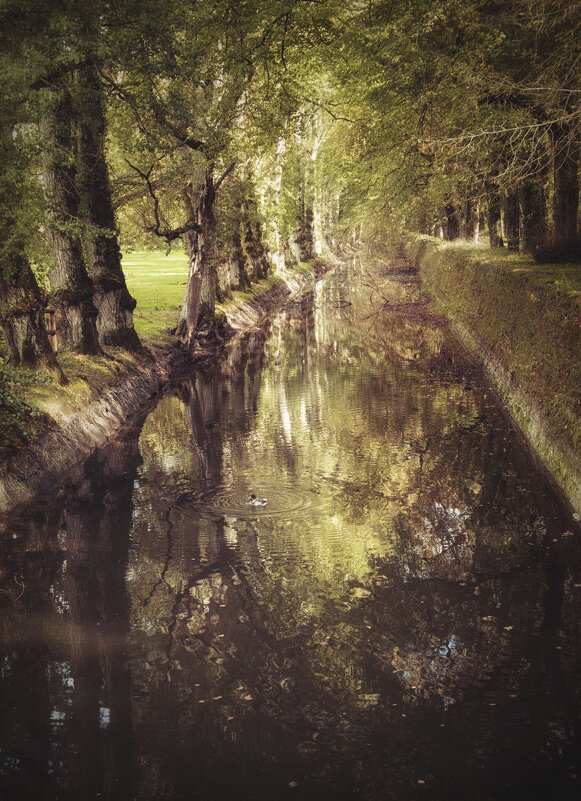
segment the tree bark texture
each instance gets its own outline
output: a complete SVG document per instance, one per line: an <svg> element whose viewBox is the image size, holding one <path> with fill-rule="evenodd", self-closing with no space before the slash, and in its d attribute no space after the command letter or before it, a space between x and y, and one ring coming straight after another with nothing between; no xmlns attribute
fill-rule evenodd
<svg viewBox="0 0 581 801"><path fill-rule="evenodd" d="M489 244L492 249L503 248L503 242L501 224L501 199L499 189L495 180L486 180L486 189L488 205L487 208L487 220L489 235Z"/></svg>
<svg viewBox="0 0 581 801"><path fill-rule="evenodd" d="M567 123L552 126L551 134L553 146L554 195L553 196L553 219L554 223L553 244L556 254L564 257L574 258L580 255L577 222L579 206L579 161L581 144L579 134Z"/></svg>
<svg viewBox="0 0 581 801"><path fill-rule="evenodd" d="M60 336L74 349L83 354L100 354L96 322L98 313L93 301L93 285L87 273L81 243L78 198L75 181L74 156L71 133L72 111L71 97L63 88L50 90L41 122L41 131L43 139L43 172L47 210L49 237L53 250L55 261L49 272L49 280L54 296L54 303L59 313L57 320Z"/></svg>
<svg viewBox="0 0 581 801"><path fill-rule="evenodd" d="M543 173L540 177L530 178L523 183L519 192L519 197L521 212L523 248L537 259L547 244L548 227L547 222L547 206L544 186L546 177Z"/></svg>
<svg viewBox="0 0 581 801"><path fill-rule="evenodd" d="M248 275L258 281L267 277L269 266L263 241L256 200L251 181L247 180L244 184L243 189L242 214L244 222L244 246L249 264Z"/></svg>
<svg viewBox="0 0 581 801"><path fill-rule="evenodd" d="M198 224L199 230L188 231L189 261L189 273L185 296L178 330L180 337L185 344L191 347L199 323L203 320L213 321L215 312L216 272L214 260L216 223L213 209L215 197L213 172L209 167L205 172L203 185L196 202L191 196L192 208L192 219Z"/></svg>
<svg viewBox="0 0 581 801"><path fill-rule="evenodd" d="M105 119L103 105L102 87L96 67L90 63L77 70L75 77L75 104L78 150L78 168L77 183L79 191L81 213L87 224L84 240L87 264L94 286L94 302L98 311L97 326L99 341L102 345L120 346L130 351L140 351L142 346L133 324L133 313L136 303L128 291L122 268L105 154Z"/></svg>
<svg viewBox="0 0 581 801"><path fill-rule="evenodd" d="M515 193L510 193L503 198L502 207L504 222L504 228L508 249L512 251L519 251L520 243L520 211L518 195Z"/></svg>
<svg viewBox="0 0 581 801"><path fill-rule="evenodd" d="M465 240L474 242L478 240L479 230L479 202L469 199L465 201L463 208L462 221L460 227L460 236Z"/></svg>
<svg viewBox="0 0 581 801"><path fill-rule="evenodd" d="M456 205L453 201L449 200L444 207L443 227L444 235L444 239L448 241L453 241L459 238L460 232L460 228L459 211Z"/></svg>
<svg viewBox="0 0 581 801"><path fill-rule="evenodd" d="M41 293L31 268L23 254L13 253L10 272L6 271L10 278L5 278L0 271L0 322L4 331L9 351L9 362L16 366L34 368L43 365L53 373L61 384L66 383L66 379L59 365L49 342L45 324L44 307Z"/></svg>

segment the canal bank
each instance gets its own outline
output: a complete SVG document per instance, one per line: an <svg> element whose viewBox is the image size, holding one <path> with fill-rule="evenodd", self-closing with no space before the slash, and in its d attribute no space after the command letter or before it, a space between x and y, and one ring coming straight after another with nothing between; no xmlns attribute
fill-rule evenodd
<svg viewBox="0 0 581 801"><path fill-rule="evenodd" d="M114 365L90 398L80 394L74 403L54 395L49 388L42 410L46 418L46 432L5 457L0 467L0 512L5 512L55 488L64 476L93 452L118 435L143 413L144 408L164 391L175 371L202 368L220 359L225 347L262 321L290 298L307 288L314 278L329 268L317 263L310 272L300 273L290 270L284 278L272 277L219 307L223 337L201 335L195 353L186 353L169 334L165 342L157 342L146 355L135 359L111 360Z"/></svg>
<svg viewBox="0 0 581 801"><path fill-rule="evenodd" d="M468 246L450 247L431 237L417 236L408 238L404 246L405 254L417 265L424 284L472 354L480 360L510 413L538 457L552 475L577 514L581 514L581 349L580 336L581 312L577 278L579 270L577 265L536 265L517 256L498 254Z"/></svg>

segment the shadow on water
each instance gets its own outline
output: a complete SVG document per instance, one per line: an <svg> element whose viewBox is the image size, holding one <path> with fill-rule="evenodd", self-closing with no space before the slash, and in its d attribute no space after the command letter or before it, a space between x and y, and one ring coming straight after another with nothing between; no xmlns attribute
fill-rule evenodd
<svg viewBox="0 0 581 801"><path fill-rule="evenodd" d="M428 304L406 263L380 269L356 263L340 268L265 326L234 342L225 361L205 372L182 377L144 420L90 459L54 497L1 523L2 662L0 783L6 799L280 799L569 799L578 798L581 578L577 525L530 460L481 375ZM246 503L252 491L268 502L258 509Z"/></svg>

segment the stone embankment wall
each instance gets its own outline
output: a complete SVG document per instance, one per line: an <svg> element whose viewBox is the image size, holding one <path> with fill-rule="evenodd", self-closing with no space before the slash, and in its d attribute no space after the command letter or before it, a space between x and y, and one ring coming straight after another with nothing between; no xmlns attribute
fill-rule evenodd
<svg viewBox="0 0 581 801"><path fill-rule="evenodd" d="M559 289L550 281L538 281L538 270L527 269L526 264L495 257L493 252L466 247L446 247L432 237L409 237L404 246L405 254L417 265L424 284L471 353L480 360L506 406L536 454L552 475L577 514L581 513L581 310L578 299Z"/></svg>

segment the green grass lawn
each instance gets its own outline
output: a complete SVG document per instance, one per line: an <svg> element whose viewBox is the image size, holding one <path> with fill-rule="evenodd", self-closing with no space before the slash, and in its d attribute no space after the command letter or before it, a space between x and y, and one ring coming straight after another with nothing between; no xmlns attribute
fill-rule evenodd
<svg viewBox="0 0 581 801"><path fill-rule="evenodd" d="M156 344L167 339L168 330L177 324L184 297L188 272L188 257L180 247L166 257L161 251L136 251L123 254L122 264L129 291L138 303L134 313L134 321L135 329L146 345Z"/></svg>

